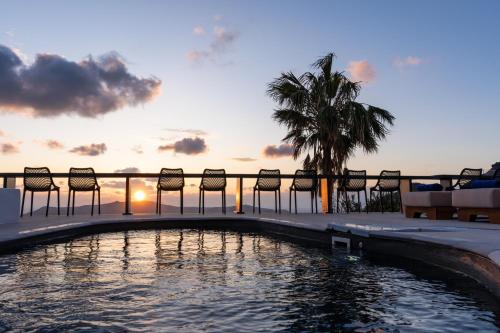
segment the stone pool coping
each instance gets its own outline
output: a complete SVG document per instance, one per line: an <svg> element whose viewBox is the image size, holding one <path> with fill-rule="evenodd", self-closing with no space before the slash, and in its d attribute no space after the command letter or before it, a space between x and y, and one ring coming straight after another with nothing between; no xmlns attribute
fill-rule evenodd
<svg viewBox="0 0 500 333"><path fill-rule="evenodd" d="M24 247L40 243L58 241L87 234L102 232L151 228L231 228L275 234L295 239L316 242L330 246L332 234L351 239L351 247L377 253L403 257L422 261L456 271L473 278L488 288L500 300L500 224L462 222L454 220L438 221L431 221L424 219L408 219L398 213L358 213L329 215L317 214L269 214L255 215L251 214L237 215L232 213L227 215L167 214L161 216L153 215L104 215L91 217L84 215L73 216L25 217L18 223L8 223L0 225L0 253L13 252Z"/></svg>

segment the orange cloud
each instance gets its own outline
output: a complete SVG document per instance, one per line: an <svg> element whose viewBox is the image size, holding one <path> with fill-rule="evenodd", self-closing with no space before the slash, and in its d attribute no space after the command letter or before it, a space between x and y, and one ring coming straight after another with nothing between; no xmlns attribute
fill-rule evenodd
<svg viewBox="0 0 500 333"><path fill-rule="evenodd" d="M376 75L376 72L372 65L366 60L362 60L358 61L351 61L348 66L348 71L354 81L366 83L370 82L374 80Z"/></svg>

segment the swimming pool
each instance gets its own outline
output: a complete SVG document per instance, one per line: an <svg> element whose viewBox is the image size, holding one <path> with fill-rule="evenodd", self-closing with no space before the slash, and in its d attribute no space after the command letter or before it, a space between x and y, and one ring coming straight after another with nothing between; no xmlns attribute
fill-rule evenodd
<svg viewBox="0 0 500 333"><path fill-rule="evenodd" d="M470 279L412 262L405 266L389 264L384 260L376 260L357 254L306 246L264 235L223 231L179 230L147 230L98 234L79 238L59 244L41 245L13 254L0 256L0 331L83 332L190 332L323 331L346 332L498 332L500 312L492 296Z"/></svg>

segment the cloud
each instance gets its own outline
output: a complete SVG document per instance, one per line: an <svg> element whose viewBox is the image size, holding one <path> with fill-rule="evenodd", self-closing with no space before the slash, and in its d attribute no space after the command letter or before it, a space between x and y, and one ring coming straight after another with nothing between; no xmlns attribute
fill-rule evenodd
<svg viewBox="0 0 500 333"><path fill-rule="evenodd" d="M69 151L69 152L84 156L97 156L102 154L106 152L107 148L105 143L100 143L102 144L96 144L84 145L73 148Z"/></svg>
<svg viewBox="0 0 500 333"><path fill-rule="evenodd" d="M132 146L131 150L136 153L138 154L142 154L144 153L143 149L141 145L138 145L133 147Z"/></svg>
<svg viewBox="0 0 500 333"><path fill-rule="evenodd" d="M263 155L268 158L279 158L283 157L292 156L294 151L293 146L289 144L282 144L278 146L274 145L269 145L265 147L263 151Z"/></svg>
<svg viewBox="0 0 500 333"><path fill-rule="evenodd" d="M163 145L158 147L158 149L160 152L172 150L176 153L182 153L188 155L195 155L203 153L207 151L207 146L204 139L198 137L194 138L185 138L181 140L177 141L172 144Z"/></svg>
<svg viewBox="0 0 500 333"><path fill-rule="evenodd" d="M79 62L70 61L58 55L50 54L37 54L33 63L27 64L14 49L0 45L0 109L9 112L27 113L37 117L55 117L65 114L92 118L128 106L133 106L150 101L160 92L162 81L156 78L141 78L130 74L122 58L117 53L111 53L95 59L90 56Z"/></svg>
<svg viewBox="0 0 500 333"><path fill-rule="evenodd" d="M45 146L46 146L50 149L51 149L55 150L64 148L64 144L56 140L45 140L47 141L43 142Z"/></svg>
<svg viewBox="0 0 500 333"><path fill-rule="evenodd" d="M218 14L213 16L213 20L216 22L218 22L222 21L223 17L223 15Z"/></svg>
<svg viewBox="0 0 500 333"><path fill-rule="evenodd" d="M376 74L375 70L371 64L366 60L362 60L358 61L351 61L348 66L348 70L350 73L353 80L356 81L366 83L370 82L375 79Z"/></svg>
<svg viewBox="0 0 500 333"><path fill-rule="evenodd" d="M198 35L198 36L205 35L205 29L201 26L195 26L193 29L193 34Z"/></svg>
<svg viewBox="0 0 500 333"><path fill-rule="evenodd" d="M241 162L250 162L257 161L257 159L248 157L236 157L232 158L233 160Z"/></svg>
<svg viewBox="0 0 500 333"><path fill-rule="evenodd" d="M215 25L213 30L212 37L208 49L200 50L191 50L187 55L187 59L191 62L196 62L200 63L204 61L209 59L215 62L223 55L229 50L232 45L236 40L238 36L236 32L229 30L225 27L219 25Z"/></svg>
<svg viewBox="0 0 500 333"><path fill-rule="evenodd" d="M209 134L205 131L197 129L184 129L168 128L163 129L166 131L173 132L189 134L197 136L205 136Z"/></svg>
<svg viewBox="0 0 500 333"><path fill-rule="evenodd" d="M19 153L19 146L18 144L10 143L1 143L0 146L0 151L1 153L6 155L11 154Z"/></svg>
<svg viewBox="0 0 500 333"><path fill-rule="evenodd" d="M133 178L131 179L130 180L130 186L134 191L137 190L146 190L150 191L153 190L153 186L149 184L145 181L141 179ZM101 183L101 186L108 188L118 189L123 190L125 190L126 186L126 182L125 181L117 180L110 180Z"/></svg>
<svg viewBox="0 0 500 333"><path fill-rule="evenodd" d="M122 169L118 169L113 172L117 173L139 173L140 171L140 169L136 167L129 167Z"/></svg>
<svg viewBox="0 0 500 333"><path fill-rule="evenodd" d="M0 136L4 136L5 135L5 131L4 133L0 128Z"/></svg>
<svg viewBox="0 0 500 333"><path fill-rule="evenodd" d="M399 68L410 67L414 67L420 65L424 61L420 58L415 56L408 56L405 58L396 57L393 62L394 66Z"/></svg>
<svg viewBox="0 0 500 333"><path fill-rule="evenodd" d="M212 55L208 52L206 51L202 51L195 50L191 51L187 54L187 59L191 62L201 62L206 59L207 59Z"/></svg>

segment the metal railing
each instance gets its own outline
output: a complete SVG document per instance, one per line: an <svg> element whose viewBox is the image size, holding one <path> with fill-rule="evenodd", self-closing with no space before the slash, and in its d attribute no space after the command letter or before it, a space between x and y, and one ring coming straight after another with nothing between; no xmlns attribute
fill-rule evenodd
<svg viewBox="0 0 500 333"><path fill-rule="evenodd" d="M124 215L131 215L130 179L139 178L151 178L158 179L160 173L95 173L96 178L106 178L125 179L125 208ZM440 175L402 175L398 177L393 176L389 177L382 177L379 175L369 175L360 177L350 176L350 178L365 178L368 180L391 179L398 179L408 182L409 190L411 191L413 180L435 180L451 182L458 179L461 175L445 174ZM224 176L228 179L235 179L238 185L239 197L237 204L235 213L239 214L243 214L243 179L271 178L278 178L276 175L265 175L241 173L229 173ZM307 175L281 174L279 178L284 179L316 179L320 185L321 180L335 180L342 179L343 175L321 175L313 176ZM24 178L24 173L12 172L8 173L0 173L0 178L3 178L3 187L7 187L8 179ZM182 176L189 179L196 178L201 179L202 177L209 178L220 178L220 175L204 175L201 173L186 173ZM50 174L54 178L69 178L69 173L54 172ZM328 203L328 212L332 212L333 209L329 206L333 203ZM462 176L462 178L478 178L476 177L470 177ZM89 176L87 175L81 175L82 178ZM72 175L72 177L81 177L77 175Z"/></svg>

